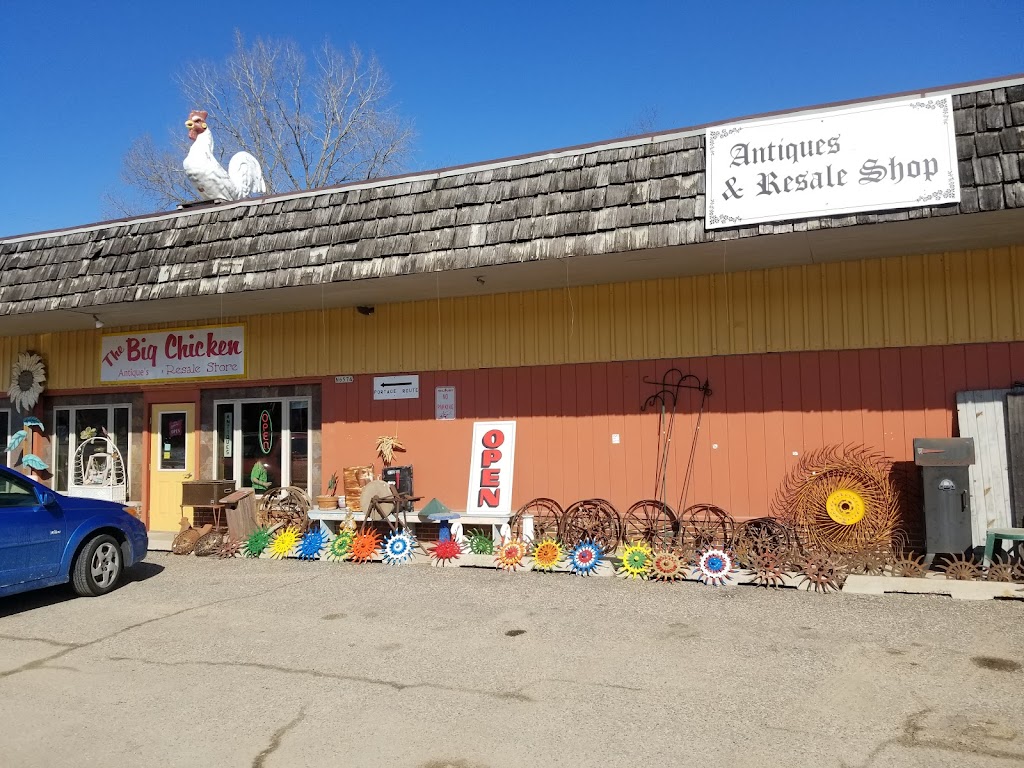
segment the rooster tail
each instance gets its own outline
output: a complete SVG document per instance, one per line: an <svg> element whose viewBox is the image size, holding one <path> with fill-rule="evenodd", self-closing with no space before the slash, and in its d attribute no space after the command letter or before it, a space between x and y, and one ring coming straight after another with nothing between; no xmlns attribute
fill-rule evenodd
<svg viewBox="0 0 1024 768"><path fill-rule="evenodd" d="M242 151L235 154L229 162L228 173L231 180L239 191L239 199L266 193L266 185L259 161L250 153Z"/></svg>

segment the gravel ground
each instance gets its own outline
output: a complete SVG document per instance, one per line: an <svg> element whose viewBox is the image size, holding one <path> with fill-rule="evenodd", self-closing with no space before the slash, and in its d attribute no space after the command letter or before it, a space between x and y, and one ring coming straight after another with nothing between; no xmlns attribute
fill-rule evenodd
<svg viewBox="0 0 1024 768"><path fill-rule="evenodd" d="M73 599L62 588L0 600L0 765L14 766L410 766L434 768L577 765L742 766L1018 766L1024 763L1024 716L1021 711L1024 606L1018 602L961 602L939 597L834 595L580 578L562 574L504 573L479 569L177 558L156 552L125 587L101 599Z"/></svg>

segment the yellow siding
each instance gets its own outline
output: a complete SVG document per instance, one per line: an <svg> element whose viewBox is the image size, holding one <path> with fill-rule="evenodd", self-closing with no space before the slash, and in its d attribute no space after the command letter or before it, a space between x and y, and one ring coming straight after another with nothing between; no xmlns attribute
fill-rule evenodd
<svg viewBox="0 0 1024 768"><path fill-rule="evenodd" d="M373 316L365 317L352 308L216 319L218 323L246 322L250 379L258 380L355 373L478 368L785 351L910 346L1024 339L1024 246L795 267L486 296L433 300L378 306ZM100 330L0 338L0 370L8 370L17 352L31 349L42 353L49 363L49 389L63 390L98 386Z"/></svg>

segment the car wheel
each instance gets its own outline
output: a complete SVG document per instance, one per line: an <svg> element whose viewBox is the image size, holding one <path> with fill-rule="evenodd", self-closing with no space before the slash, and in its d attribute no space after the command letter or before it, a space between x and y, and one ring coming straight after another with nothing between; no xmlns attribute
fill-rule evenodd
<svg viewBox="0 0 1024 768"><path fill-rule="evenodd" d="M100 535L88 541L79 553L73 567L72 581L75 592L81 596L98 596L106 593L115 588L120 580L123 570L123 559L120 544L111 535Z"/></svg>

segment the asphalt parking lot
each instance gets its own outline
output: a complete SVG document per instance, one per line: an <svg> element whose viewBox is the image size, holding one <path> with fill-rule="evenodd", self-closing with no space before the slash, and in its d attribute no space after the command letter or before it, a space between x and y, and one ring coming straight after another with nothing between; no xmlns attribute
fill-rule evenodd
<svg viewBox="0 0 1024 768"><path fill-rule="evenodd" d="M576 577L565 574L505 573L480 569L180 558L155 552L126 586L100 599L74 599L62 588L0 600L0 764L6 766L413 766L421 768L576 765L883 766L1016 766L1024 763L1024 604L1016 601L958 602L943 597L834 595Z"/></svg>

